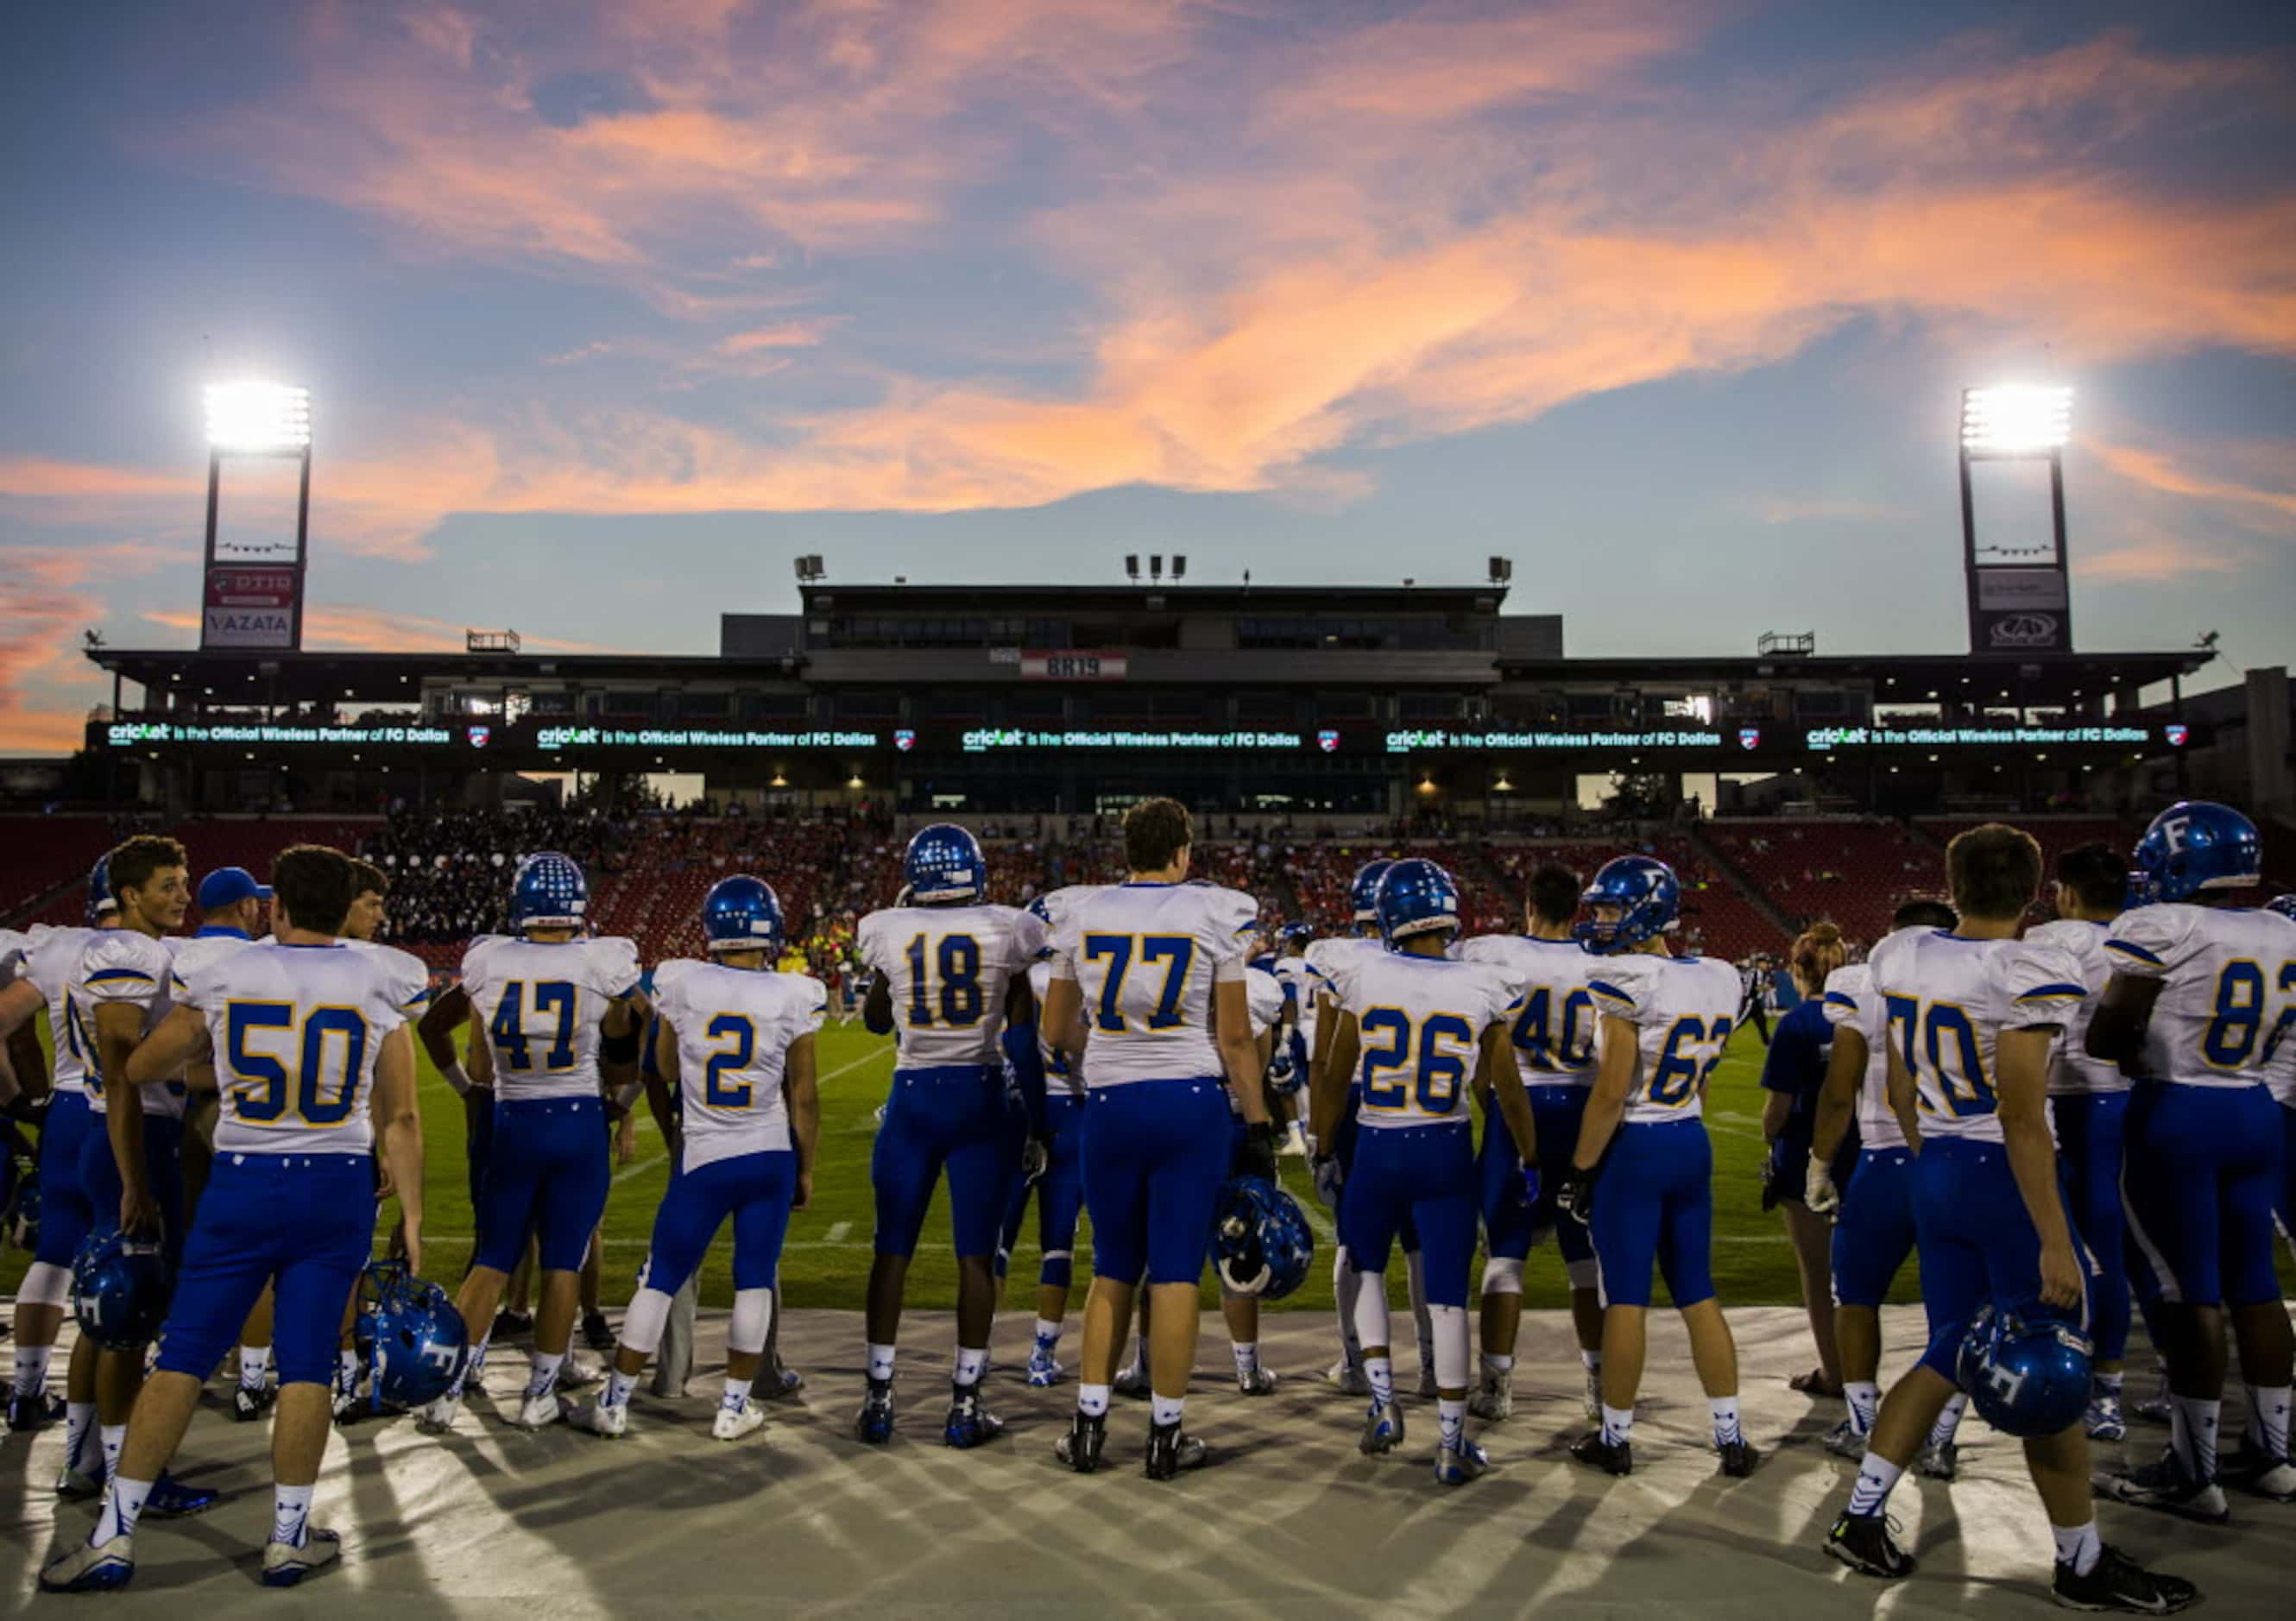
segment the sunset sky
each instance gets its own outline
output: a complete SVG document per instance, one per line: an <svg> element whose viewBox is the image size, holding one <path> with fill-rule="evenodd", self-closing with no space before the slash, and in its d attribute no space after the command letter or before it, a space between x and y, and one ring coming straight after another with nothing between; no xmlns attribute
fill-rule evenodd
<svg viewBox="0 0 2296 1621"><path fill-rule="evenodd" d="M1763 629L1816 630L1822 652L1964 646L1954 441L1959 388L2007 379L2072 384L2078 439L2067 458L2078 643L2085 651L2184 646L2211 628L2242 667L2296 660L2296 14L2263 5L1702 4L1372 4L1349 0L647 0L623 4L258 4L33 6L11 18L0 438L0 753L70 749L103 684L77 651L88 626L117 645L190 646L197 634L203 381L274 376L313 389L316 446L308 646L459 649L463 626L515 626L532 646L714 651L719 611L792 607L791 556L822 553L832 579L1115 580L1125 551L1186 552L1194 580L1369 582L1479 578L1488 553L1514 557L1516 610L1563 612L1573 653L1749 651Z"/></svg>

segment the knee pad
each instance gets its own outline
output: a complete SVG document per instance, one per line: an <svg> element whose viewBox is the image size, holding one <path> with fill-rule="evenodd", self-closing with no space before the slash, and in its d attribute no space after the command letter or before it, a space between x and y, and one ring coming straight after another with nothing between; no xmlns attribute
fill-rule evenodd
<svg viewBox="0 0 2296 1621"><path fill-rule="evenodd" d="M1592 1289L1599 1288L1600 1269L1598 1261L1592 1257L1566 1263L1566 1274L1570 1287L1574 1289Z"/></svg>
<svg viewBox="0 0 2296 1621"><path fill-rule="evenodd" d="M620 1344L644 1355L650 1355L659 1347L670 1311L672 1298L653 1288L641 1287L627 1311L620 1336Z"/></svg>
<svg viewBox="0 0 2296 1621"><path fill-rule="evenodd" d="M72 1275L70 1268L46 1262L35 1262L26 1270L17 1292L18 1306L34 1305L63 1307L69 1299Z"/></svg>
<svg viewBox="0 0 2296 1621"><path fill-rule="evenodd" d="M729 1350L748 1355L763 1352L770 1329L774 1306L774 1291L768 1288L737 1290L726 1335Z"/></svg>
<svg viewBox="0 0 2296 1621"><path fill-rule="evenodd" d="M1522 1291L1522 1273L1524 1262L1521 1259L1493 1256L1488 1258L1482 1276L1481 1291L1484 1295L1500 1294L1520 1296Z"/></svg>
<svg viewBox="0 0 2296 1621"><path fill-rule="evenodd" d="M1072 1255L1070 1251L1046 1251L1042 1257L1039 1277L1040 1286L1067 1289L1071 1287L1072 1269Z"/></svg>

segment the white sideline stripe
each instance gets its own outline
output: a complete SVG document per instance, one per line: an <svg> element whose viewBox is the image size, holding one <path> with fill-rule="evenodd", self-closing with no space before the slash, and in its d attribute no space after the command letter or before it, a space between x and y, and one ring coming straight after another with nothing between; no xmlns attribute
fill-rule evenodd
<svg viewBox="0 0 2296 1621"><path fill-rule="evenodd" d="M893 1051L893 1043L888 1042L880 1047L817 1078L817 1086L884 1057ZM611 1180L611 1185L617 1185L666 1161L667 1154L658 1153L617 1171Z"/></svg>
<svg viewBox="0 0 2296 1621"><path fill-rule="evenodd" d="M786 1240L783 1250L825 1249L873 1250L873 1241L842 1240L826 1237L818 1240ZM1774 1234L1715 1235L1710 1241L1716 1245L1768 1247L1785 1247L1790 1241L1783 1233ZM649 1246L650 1238L609 1238L603 1241L608 1248L644 1249ZM425 1242L469 1243L476 1241L472 1234L425 1232ZM1077 1256L1091 1254L1090 1240L1079 1236L1075 1247ZM1016 1257L1037 1252L1033 1244L1016 1245L1013 1254ZM850 1223L832 1224L832 1233L840 1226L850 1227ZM1312 1224L1321 1214L1319 1206L1316 1214L1309 1216Z"/></svg>
<svg viewBox="0 0 2296 1621"><path fill-rule="evenodd" d="M840 1221L832 1224L826 1235L826 1241L832 1243L843 1242L849 1236L853 1224L849 1221Z"/></svg>

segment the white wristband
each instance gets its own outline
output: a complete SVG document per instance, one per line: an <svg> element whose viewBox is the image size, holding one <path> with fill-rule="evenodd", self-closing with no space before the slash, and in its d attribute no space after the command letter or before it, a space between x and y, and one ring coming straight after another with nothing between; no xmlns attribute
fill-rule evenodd
<svg viewBox="0 0 2296 1621"><path fill-rule="evenodd" d="M461 1096L466 1096L472 1088L472 1084L462 1062L455 1061L444 1066L440 1072L450 1086Z"/></svg>

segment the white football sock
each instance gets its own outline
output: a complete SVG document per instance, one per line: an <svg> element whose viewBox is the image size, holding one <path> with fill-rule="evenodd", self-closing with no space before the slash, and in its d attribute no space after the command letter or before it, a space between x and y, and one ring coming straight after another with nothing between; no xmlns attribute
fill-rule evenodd
<svg viewBox="0 0 2296 1621"><path fill-rule="evenodd" d="M1103 1416L1108 1412L1112 1388L1105 1384L1078 1384L1078 1410L1086 1415L1094 1417Z"/></svg>
<svg viewBox="0 0 2296 1621"><path fill-rule="evenodd" d="M99 1425L99 1429L105 1470L108 1475L116 1475L127 1430L127 1425Z"/></svg>
<svg viewBox="0 0 2296 1621"><path fill-rule="evenodd" d="M1894 1463L1870 1450L1864 1456L1848 1507L1848 1511L1852 1517L1869 1518L1881 1513L1891 1491L1904 1472L1903 1466Z"/></svg>
<svg viewBox="0 0 2296 1621"><path fill-rule="evenodd" d="M2192 1478L2203 1483L2215 1479L2218 1463L2218 1430L2221 1404L2219 1401L2171 1395L2172 1446Z"/></svg>
<svg viewBox="0 0 2296 1621"><path fill-rule="evenodd" d="M308 1518L314 1486L291 1486L282 1484L275 1486L275 1523L271 1540L292 1547L303 1547L307 1540Z"/></svg>
<svg viewBox="0 0 2296 1621"><path fill-rule="evenodd" d="M1232 1342L1232 1352L1238 1377L1248 1379L1258 1371L1259 1363L1257 1342Z"/></svg>
<svg viewBox="0 0 2296 1621"><path fill-rule="evenodd" d="M2251 1413L2251 1446L2259 1448L2274 1459L2286 1461L2289 1455L2292 1392L2291 1387L2260 1388L2251 1386L2249 1389Z"/></svg>
<svg viewBox="0 0 2296 1621"><path fill-rule="evenodd" d="M1185 1398L1152 1395L1152 1421L1159 1427L1180 1423L1182 1416Z"/></svg>
<svg viewBox="0 0 2296 1621"><path fill-rule="evenodd" d="M1362 1370L1368 1384L1373 1400L1381 1404L1391 1404L1393 1397L1391 1357L1384 1355L1365 1355L1362 1361Z"/></svg>
<svg viewBox="0 0 2296 1621"><path fill-rule="evenodd" d="M2082 1526L2076 1527L2052 1527L2058 1564L2070 1566L2077 1576L2087 1576L2093 1571L2102 1554L2102 1543L2095 1520L2092 1519Z"/></svg>
<svg viewBox="0 0 2296 1621"><path fill-rule="evenodd" d="M99 1546L119 1535L132 1535L152 1487L152 1482L121 1479L115 1475L109 1484L102 1513L89 1538L89 1546Z"/></svg>
<svg viewBox="0 0 2296 1621"><path fill-rule="evenodd" d="M1742 1441L1738 1397L1732 1396L1709 1398L1714 1439L1718 1449Z"/></svg>
<svg viewBox="0 0 2296 1621"><path fill-rule="evenodd" d="M987 1348L970 1348L959 1347L956 1355L954 1383L960 1387L977 1386L987 1365L988 1355Z"/></svg>
<svg viewBox="0 0 2296 1621"><path fill-rule="evenodd" d="M1605 1443L1614 1445L1630 1442L1634 1416L1634 1408L1620 1409L1611 1406L1606 1403L1602 1405L1602 1437Z"/></svg>
<svg viewBox="0 0 2296 1621"><path fill-rule="evenodd" d="M640 1375L622 1373L618 1368L610 1368L607 1373L604 1387L598 1399L601 1408L617 1408L626 1406Z"/></svg>
<svg viewBox="0 0 2296 1621"><path fill-rule="evenodd" d="M20 1344L14 1348L12 1386L13 1394L22 1396L38 1396L45 1388L47 1371L53 1352L53 1346L33 1346Z"/></svg>
<svg viewBox="0 0 2296 1621"><path fill-rule="evenodd" d="M547 1395L555 1388L565 1357L563 1353L553 1355L537 1351L533 1355L529 1377L525 1392L526 1398L531 1400Z"/></svg>
<svg viewBox="0 0 2296 1621"><path fill-rule="evenodd" d="M239 1353L238 1385L241 1388L252 1391L260 1389L265 1382L271 1357L272 1347L267 1344L260 1347L241 1346Z"/></svg>
<svg viewBox="0 0 2296 1621"><path fill-rule="evenodd" d="M1953 1444L1958 1427L1967 1405L1967 1396L1956 1390L1948 1400L1927 1438L1928 1447L1939 1448Z"/></svg>
<svg viewBox="0 0 2296 1621"><path fill-rule="evenodd" d="M882 1345L871 1343L866 1346L867 1365L867 1378L873 1381L882 1382L891 1379L893 1376L897 1347L893 1345Z"/></svg>
<svg viewBox="0 0 2296 1621"><path fill-rule="evenodd" d="M1871 1433L1880 1396L1878 1383L1874 1381L1846 1380L1843 1386L1852 1433L1860 1437Z"/></svg>
<svg viewBox="0 0 2296 1621"><path fill-rule="evenodd" d="M746 1410L753 1387L753 1380L738 1379L729 1375L726 1379L721 1401L721 1409L737 1412Z"/></svg>

